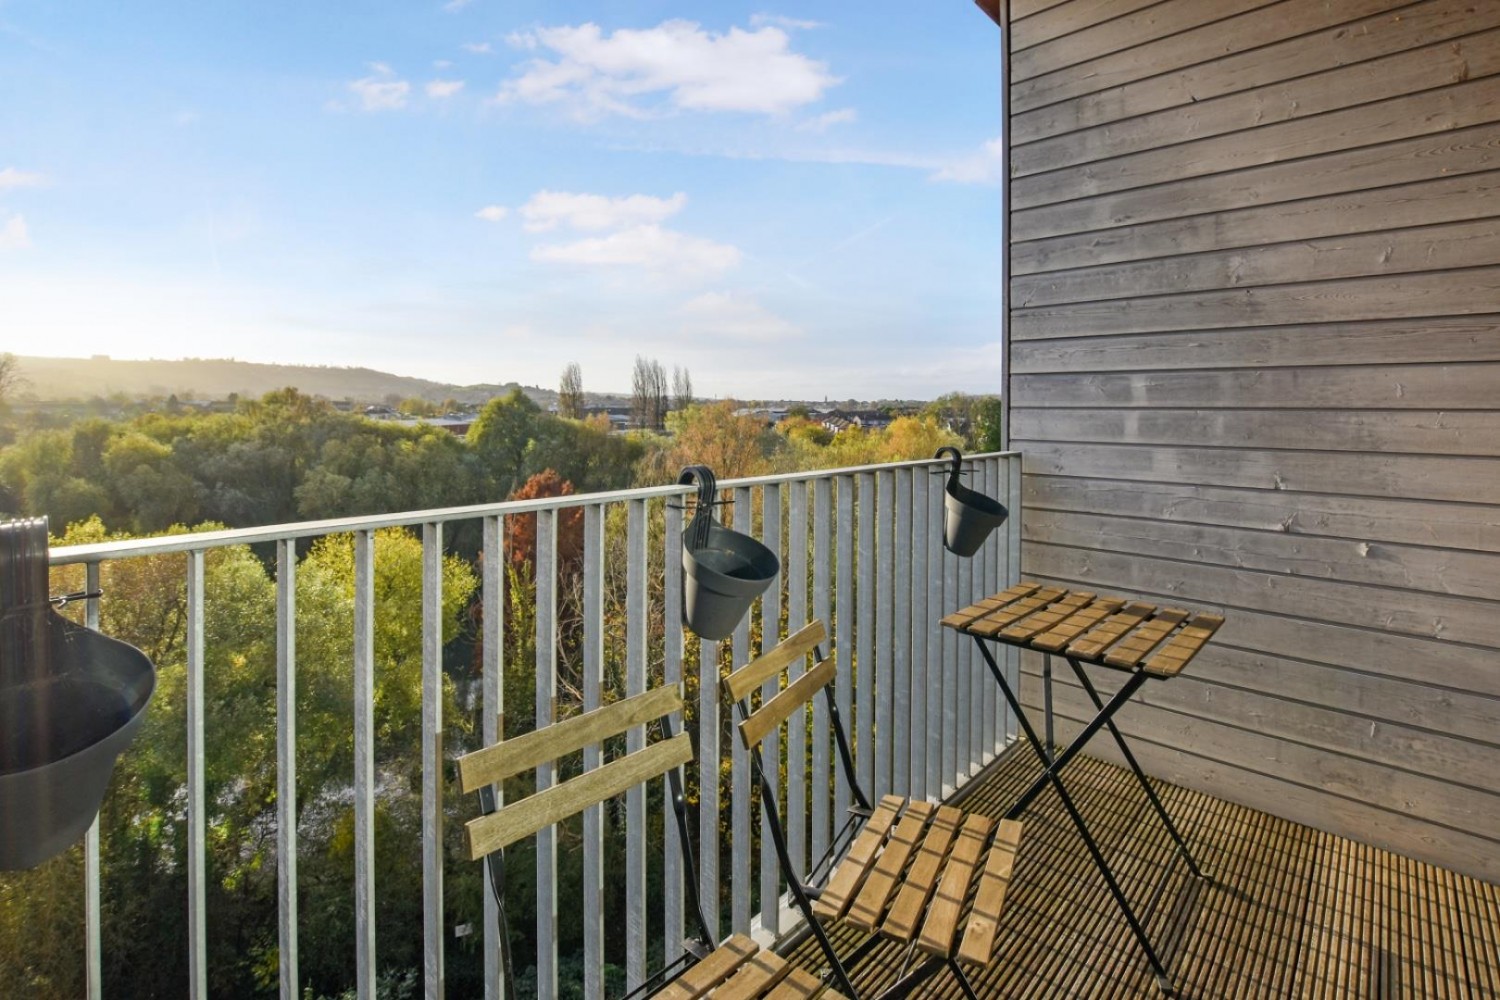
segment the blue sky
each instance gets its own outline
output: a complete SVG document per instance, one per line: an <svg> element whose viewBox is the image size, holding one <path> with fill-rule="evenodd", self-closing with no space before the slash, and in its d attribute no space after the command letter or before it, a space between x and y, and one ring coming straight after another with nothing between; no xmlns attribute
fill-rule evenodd
<svg viewBox="0 0 1500 1000"><path fill-rule="evenodd" d="M553 386L566 363L579 362L586 390L626 390L635 354L690 368L700 396L925 396L1000 387L999 33L968 0L764 3L490 0L383 3L110 3L0 0L0 350L54 356L199 357L372 367L463 384L512 381Z"/></svg>

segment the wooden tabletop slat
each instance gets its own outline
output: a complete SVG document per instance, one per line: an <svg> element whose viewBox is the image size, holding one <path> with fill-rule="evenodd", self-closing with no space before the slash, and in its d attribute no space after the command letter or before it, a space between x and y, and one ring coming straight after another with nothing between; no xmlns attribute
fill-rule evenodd
<svg viewBox="0 0 1500 1000"><path fill-rule="evenodd" d="M747 936L737 934L726 940L700 961L692 966L657 995L668 1000L696 1000L705 996L726 980L759 951L759 946Z"/></svg>
<svg viewBox="0 0 1500 1000"><path fill-rule="evenodd" d="M1014 641L1023 641L1035 635L1049 630L1064 620L1080 608L1087 605L1097 596L1086 592L1069 592L1040 611L1016 622L1001 631L1001 636Z"/></svg>
<svg viewBox="0 0 1500 1000"><path fill-rule="evenodd" d="M1141 623L1128 635L1113 645L1103 657L1106 665L1122 668L1134 668L1188 616L1188 612L1177 609L1166 609L1159 612L1153 617Z"/></svg>
<svg viewBox="0 0 1500 1000"><path fill-rule="evenodd" d="M1011 603L995 611L990 612L970 622L964 629L972 634L989 637L997 634L1006 627L1043 609L1063 597L1067 593L1064 589L1056 587L1045 587L1022 599Z"/></svg>
<svg viewBox="0 0 1500 1000"><path fill-rule="evenodd" d="M1039 635L1033 636L1030 642L1031 647L1048 652L1056 652L1064 648L1068 643L1120 609L1124 604L1123 600L1116 598L1096 598L1092 603L1079 609L1056 626Z"/></svg>
<svg viewBox="0 0 1500 1000"><path fill-rule="evenodd" d="M961 628L973 620L1008 604L1026 597L1040 589L1040 585L1033 583L1021 583L993 596L981 600L972 605L945 617L940 622L944 627Z"/></svg>
<svg viewBox="0 0 1500 1000"><path fill-rule="evenodd" d="M928 821L935 811L931 803L915 801L910 803L852 904L848 908L846 918L851 924L864 930L873 932L879 925L887 904L898 885L899 881Z"/></svg>
<svg viewBox="0 0 1500 1000"><path fill-rule="evenodd" d="M981 859L996 821L984 816L971 814L965 818L934 897L930 904L918 941L918 947L926 953L943 958L951 957L960 916L974 871Z"/></svg>
<svg viewBox="0 0 1500 1000"><path fill-rule="evenodd" d="M894 822L905 802L898 796L885 796L870 817L831 877L824 891L814 905L814 914L827 920L841 916L867 877Z"/></svg>
<svg viewBox="0 0 1500 1000"><path fill-rule="evenodd" d="M1137 602L1131 602L1107 618L1080 638L1069 644L1067 652L1082 659L1097 660L1106 650L1147 617L1155 610L1154 606Z"/></svg>
<svg viewBox="0 0 1500 1000"><path fill-rule="evenodd" d="M713 1000L755 1000L787 978L793 967L783 959L771 952L763 950L756 953L725 982L712 993Z"/></svg>
<svg viewBox="0 0 1500 1000"><path fill-rule="evenodd" d="M910 941L920 924L922 914L935 887L941 870L964 815L956 808L944 806L938 809L912 865L881 928L882 933L901 941Z"/></svg>
<svg viewBox="0 0 1500 1000"><path fill-rule="evenodd" d="M963 937L956 957L961 961L980 966L988 965L993 958L1003 908L1020 844L1021 823L1011 820L1002 820L987 856Z"/></svg>

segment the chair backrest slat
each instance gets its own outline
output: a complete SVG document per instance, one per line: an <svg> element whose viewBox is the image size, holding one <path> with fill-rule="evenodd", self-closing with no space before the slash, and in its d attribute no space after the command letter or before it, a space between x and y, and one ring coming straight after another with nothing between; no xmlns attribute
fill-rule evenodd
<svg viewBox="0 0 1500 1000"><path fill-rule="evenodd" d="M690 736L684 732L670 739L659 742L501 808L495 812L472 819L465 825L469 860L475 860L666 772L689 761L693 753Z"/></svg>
<svg viewBox="0 0 1500 1000"><path fill-rule="evenodd" d="M457 760L460 788L466 794L564 756L618 734L632 727L680 710L683 706L680 685L667 685L465 755Z"/></svg>
<svg viewBox="0 0 1500 1000"><path fill-rule="evenodd" d="M753 748L794 713L808 703L815 694L832 681L835 671L835 661L829 657L797 679L741 722L739 727L742 738L747 748Z"/></svg>
<svg viewBox="0 0 1500 1000"><path fill-rule="evenodd" d="M738 702L799 658L804 656L816 646L827 641L826 627L821 620L814 620L766 653L730 674L724 683L731 702Z"/></svg>

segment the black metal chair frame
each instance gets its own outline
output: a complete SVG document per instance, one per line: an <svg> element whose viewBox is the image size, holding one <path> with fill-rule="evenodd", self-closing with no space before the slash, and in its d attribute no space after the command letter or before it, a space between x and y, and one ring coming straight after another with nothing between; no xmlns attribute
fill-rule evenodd
<svg viewBox="0 0 1500 1000"><path fill-rule="evenodd" d="M850 814L824 854L805 876L797 871L790 854L775 787L769 779L759 744L747 748L762 798L763 812L782 870L794 902L829 964L827 975L852 1000L862 996L852 983L850 971L884 940L877 930L846 956L839 956L812 905L823 893L822 883L872 812L871 804L858 780L847 735L834 696L832 681L822 689L839 754L841 767L853 799ZM909 968L915 944L906 955L898 981L879 994L877 1000L900 1000L946 966L952 970L968 1000L979 1000L970 982L956 959L930 957L913 969ZM749 695L734 702L741 723L752 715ZM810 649L817 663L826 659L821 642Z"/></svg>

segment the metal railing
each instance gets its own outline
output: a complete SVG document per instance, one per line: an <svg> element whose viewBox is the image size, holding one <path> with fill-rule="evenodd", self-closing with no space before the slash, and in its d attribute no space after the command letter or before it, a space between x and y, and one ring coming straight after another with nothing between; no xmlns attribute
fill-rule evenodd
<svg viewBox="0 0 1500 1000"><path fill-rule="evenodd" d="M186 665L189 996L208 997L204 790L205 555L218 547L273 543L276 577L277 888L280 996L300 997L298 967L296 635L297 541L347 532L354 537L353 747L355 953L358 997L373 998L376 982L375 533L391 527L419 528L422 540L422 754L423 978L426 997L442 997L445 983L443 686L443 566L445 526L476 520L482 524L480 734L485 744L500 738L505 713L506 541L512 520L535 517L534 725L553 722L558 710L559 594L564 573L578 574L582 711L659 682L696 681L697 779L700 893L711 925L773 938L791 931L796 914L782 906L783 883L751 786L749 762L738 740L727 740L718 682L720 667L749 660L755 635L764 650L814 616L828 621L834 639L837 707L852 726L858 775L872 792L941 799L960 787L1016 735L1008 712L963 643L937 626L939 617L1019 579L1021 476L1016 452L971 456L969 486L1006 502L1013 516L972 559L957 559L942 547L943 461L919 461L721 482L731 501L720 515L782 555L782 574L725 644L698 640L681 628L683 502L693 488L674 486L53 548L52 565L84 565L90 591L97 588L104 563L146 556L182 554L187 583ZM789 849L803 864L822 855L851 794L832 762L829 719L820 699L808 720L793 719L784 766ZM626 979L631 987L643 978L649 954L671 959L680 953L684 925L683 864L674 838L666 837L658 863L666 881L661 916L647 915L647 797L639 791L626 797ZM583 906L567 911L583 922L583 967L588 996L604 995L603 815L597 806L583 818ZM555 998L559 979L556 829L539 834L537 846L537 996ZM97 822L85 841L86 978L90 998L111 993L101 974L100 844ZM485 997L500 997L497 906L484 894ZM563 566L559 556L559 518L583 514L581 565ZM624 629L606 630L606 603L623 591ZM607 691L605 663L624 664L624 691ZM623 507L623 545L610 546L610 514ZM600 766L600 750L585 751L583 768ZM97 628L100 610L90 601L86 623ZM779 751L768 748L768 770L780 768ZM729 778L719 781L726 748L731 756ZM721 842L721 819L728 809L728 847ZM648 940L648 928L663 927L661 940ZM554 779L539 771L538 788Z"/></svg>

